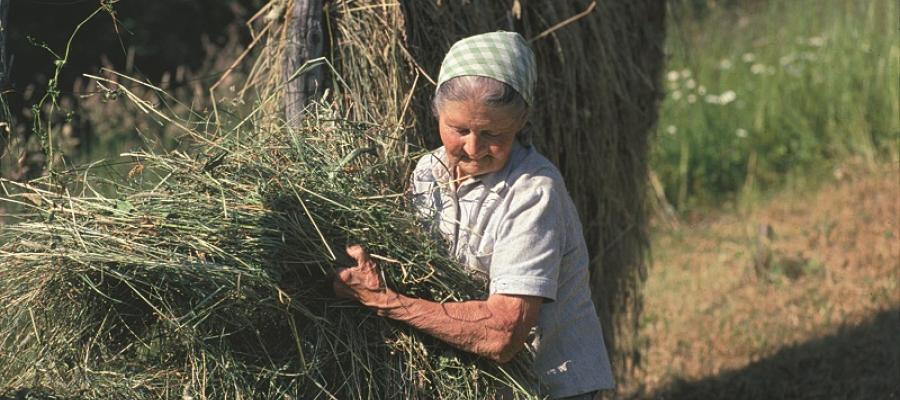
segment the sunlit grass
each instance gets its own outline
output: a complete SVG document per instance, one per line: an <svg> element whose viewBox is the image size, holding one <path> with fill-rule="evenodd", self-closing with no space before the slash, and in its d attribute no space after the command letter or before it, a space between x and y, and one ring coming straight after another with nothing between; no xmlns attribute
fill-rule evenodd
<svg viewBox="0 0 900 400"><path fill-rule="evenodd" d="M900 72L900 51L897 33L897 2L882 0L860 1L755 1L753 6L711 8L700 14L682 6L672 5L669 37L667 42L668 72L663 78L666 92L652 158L653 168L663 183L668 199L682 209L695 205L712 205L747 197L787 183L809 180L832 172L837 162L851 158L870 164L885 158L896 160L900 130L900 94L897 83Z"/></svg>

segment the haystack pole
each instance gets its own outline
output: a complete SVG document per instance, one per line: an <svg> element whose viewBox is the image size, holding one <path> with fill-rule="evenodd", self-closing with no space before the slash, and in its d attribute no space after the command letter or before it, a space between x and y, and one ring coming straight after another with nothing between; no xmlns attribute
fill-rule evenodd
<svg viewBox="0 0 900 400"><path fill-rule="evenodd" d="M323 0L295 0L289 3L288 18L288 27L284 53L285 61L284 76L287 83L284 100L285 106L285 119L289 127L296 126L302 118L303 111L309 99L313 98L320 90L323 80L323 72L321 67L316 66L300 74L296 74L306 62L322 56L323 52L323 35L322 26Z"/></svg>

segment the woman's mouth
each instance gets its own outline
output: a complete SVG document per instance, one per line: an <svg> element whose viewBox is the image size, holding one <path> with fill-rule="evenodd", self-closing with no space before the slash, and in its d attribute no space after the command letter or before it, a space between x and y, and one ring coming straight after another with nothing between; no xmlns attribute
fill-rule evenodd
<svg viewBox="0 0 900 400"><path fill-rule="evenodd" d="M488 156L483 157L476 159L471 158L467 156L464 156L460 158L460 162L470 163L477 164L481 164L489 161L490 157Z"/></svg>

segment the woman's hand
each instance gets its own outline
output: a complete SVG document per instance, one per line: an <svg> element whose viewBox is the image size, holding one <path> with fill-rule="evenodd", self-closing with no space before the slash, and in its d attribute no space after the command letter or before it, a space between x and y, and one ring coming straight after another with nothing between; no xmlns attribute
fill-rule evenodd
<svg viewBox="0 0 900 400"><path fill-rule="evenodd" d="M352 245L347 248L347 254L355 260L358 265L348 268L338 268L333 284L335 294L339 297L356 300L366 306L378 309L385 307L389 299L396 297L396 293L386 288L379 275L378 267L370 258L367 252L360 245Z"/></svg>

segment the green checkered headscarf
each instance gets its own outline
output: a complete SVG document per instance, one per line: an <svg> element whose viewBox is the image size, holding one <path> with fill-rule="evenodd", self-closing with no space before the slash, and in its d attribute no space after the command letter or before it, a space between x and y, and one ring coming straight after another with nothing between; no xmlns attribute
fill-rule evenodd
<svg viewBox="0 0 900 400"><path fill-rule="evenodd" d="M507 84L516 90L530 106L533 106L533 99L535 82L537 77L535 55L522 36L514 32L501 32L483 33L460 40L453 45L443 60L437 84L438 89L445 82L455 77L472 75L488 77Z"/></svg>

